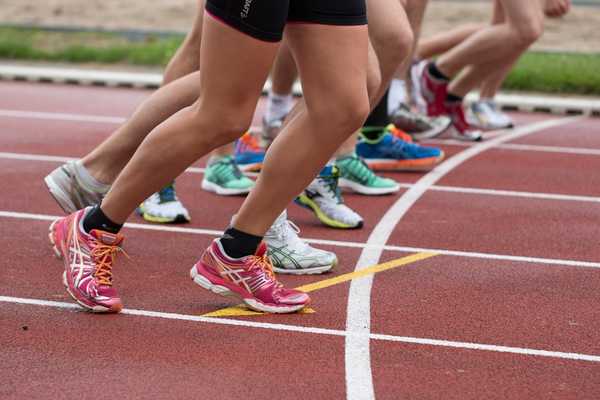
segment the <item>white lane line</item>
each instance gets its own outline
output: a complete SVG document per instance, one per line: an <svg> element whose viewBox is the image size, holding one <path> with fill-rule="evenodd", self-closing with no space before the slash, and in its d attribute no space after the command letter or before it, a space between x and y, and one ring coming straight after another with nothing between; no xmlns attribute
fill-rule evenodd
<svg viewBox="0 0 600 400"><path fill-rule="evenodd" d="M496 147L499 149L518 151L525 151L540 152L553 153L566 154L581 155L600 156L600 149L557 146L510 143L506 143ZM464 147L471 147L475 144L468 142L460 141L453 139L430 139L432 140L423 141L422 144L435 145L448 145Z"/></svg>
<svg viewBox="0 0 600 400"><path fill-rule="evenodd" d="M545 357L578 361L600 362L600 356L570 352L564 352L484 344L425 338L409 337L369 333L367 339L388 342L392 342L430 346L516 354L528 356ZM123 309L121 314L142 317L203 323L207 324L231 326L288 332L343 337L347 337L355 334L341 330L294 325L269 323L244 320L210 317L134 309ZM71 303L5 296L0 296L0 302L4 303L45 307L74 310L82 310L78 305Z"/></svg>
<svg viewBox="0 0 600 400"><path fill-rule="evenodd" d="M64 163L79 159L74 157L56 156L36 154L18 153L4 152L0 152L0 159L8 159L22 161L34 161L49 162ZM202 174L205 172L205 168L190 167L184 172L191 173Z"/></svg>
<svg viewBox="0 0 600 400"><path fill-rule="evenodd" d="M466 258L483 259L549 265L600 269L600 262L548 258L499 254L478 252L472 252L456 250L412 247L406 246L383 245L376 243L366 243L330 240L311 238L302 238L307 242L313 244L349 248L370 249L378 251L388 251L406 253L419 253L424 252ZM133 223L126 223L124 228L164 232L200 235L215 237L222 234L222 230L217 230L160 225ZM8 218L28 220L47 221L53 221L62 216L4 211L0 211L0 218Z"/></svg>
<svg viewBox="0 0 600 400"><path fill-rule="evenodd" d="M27 119L58 120L63 121L99 123L119 125L126 121L126 118L121 117L79 114L18 110L0 109L0 117ZM593 149L570 147L518 144L514 143L508 143L497 146L502 149L526 151L589 155L600 156L600 149ZM450 139L430 139L423 142L424 144L445 145L451 145L465 147L471 147L474 143ZM500 130L486 133L486 139L490 139L505 134L510 134L511 130ZM262 131L260 126L251 126L250 131L254 133Z"/></svg>
<svg viewBox="0 0 600 400"><path fill-rule="evenodd" d="M347 400L360 400L375 399L371 366L369 333L370 335L371 313L370 307L373 276L366 276L352 281L350 287L348 301L346 329L351 334L346 336L345 345L345 357ZM368 244L386 244L391 236L396 226L405 214L424 193L448 173L468 160L493 147L529 134L575 121L581 118L579 117L539 122L524 126L508 133L470 147L448 159L424 176L399 198L386 213L372 231L367 241ZM364 248L354 270L360 270L379 263L383 250L370 248Z"/></svg>
<svg viewBox="0 0 600 400"><path fill-rule="evenodd" d="M53 120L77 122L88 122L106 124L121 124L127 120L122 117L91 115L67 113L47 112L41 112L18 110L14 110L0 109L0 117L4 117L26 119Z"/></svg>
<svg viewBox="0 0 600 400"><path fill-rule="evenodd" d="M600 203L600 197L559 194L502 190L477 188L446 186L441 186L433 185L430 190L435 191L470 194L497 196L516 197L532 199L567 201L589 202L594 203ZM30 161L53 162L61 163L76 160L76 158L69 157L16 153L0 152L0 159L10 159L22 161ZM190 167L184 172L198 174L204 174L205 168ZM410 189L414 184L401 183L399 187Z"/></svg>

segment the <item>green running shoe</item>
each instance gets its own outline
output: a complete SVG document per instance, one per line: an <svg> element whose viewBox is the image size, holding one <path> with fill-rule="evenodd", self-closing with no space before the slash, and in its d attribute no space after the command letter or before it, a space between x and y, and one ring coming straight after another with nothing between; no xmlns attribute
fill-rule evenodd
<svg viewBox="0 0 600 400"><path fill-rule="evenodd" d="M215 193L219 195L239 195L249 193L254 185L254 181L243 174L232 156L227 156L207 166L201 186L204 190Z"/></svg>
<svg viewBox="0 0 600 400"><path fill-rule="evenodd" d="M395 193L400 190L400 185L395 181L391 179L377 176L362 159L355 154L351 154L337 159L335 163L340 171L339 186L344 189L349 189L357 193L365 195L381 195Z"/></svg>

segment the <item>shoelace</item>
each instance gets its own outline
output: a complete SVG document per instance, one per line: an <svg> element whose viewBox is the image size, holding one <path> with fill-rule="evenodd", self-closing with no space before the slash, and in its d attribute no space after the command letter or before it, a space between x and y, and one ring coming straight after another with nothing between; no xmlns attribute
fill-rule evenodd
<svg viewBox="0 0 600 400"><path fill-rule="evenodd" d="M217 172L221 177L223 181L227 181L235 179L240 179L243 175L237 164L232 157L228 157L218 162L218 167Z"/></svg>
<svg viewBox="0 0 600 400"><path fill-rule="evenodd" d="M357 156L352 156L348 162L352 164L350 168L359 180L365 182L369 183L373 181L376 177L375 173L368 166L363 159Z"/></svg>
<svg viewBox="0 0 600 400"><path fill-rule="evenodd" d="M263 150L260 145L259 140L253 135L248 132L247 132L239 139L244 146L249 150L255 152L260 152Z"/></svg>
<svg viewBox="0 0 600 400"><path fill-rule="evenodd" d="M120 246L108 245L96 241L95 245L91 253L96 265L94 277L98 279L99 284L108 286L112 286L112 264L118 253L122 252L126 257L130 258Z"/></svg>
<svg viewBox="0 0 600 400"><path fill-rule="evenodd" d="M328 191L334 197L338 204L343 204L344 202L341 194L341 190L338 185L339 179L339 172L335 172L331 175L326 175L317 177L322 182L323 182Z"/></svg>
<svg viewBox="0 0 600 400"><path fill-rule="evenodd" d="M395 125L391 124L386 127L386 128L391 134L397 138L409 143L412 143L413 141L412 137L408 134L395 126Z"/></svg>
<svg viewBox="0 0 600 400"><path fill-rule="evenodd" d="M282 230L282 237L287 243L291 242L292 246L296 249L302 251L306 250L309 246L305 242L301 240L299 236L300 232L300 228L296 224L290 220L285 220L281 225L280 229Z"/></svg>
<svg viewBox="0 0 600 400"><path fill-rule="evenodd" d="M174 186L173 184L170 184L158 192L159 200L160 203L164 203L176 201L177 200L175 191Z"/></svg>
<svg viewBox="0 0 600 400"><path fill-rule="evenodd" d="M262 256L250 256L250 261L249 270L255 269L259 269L263 271L269 279L269 281L275 283L276 287L280 287L283 285L276 279L270 259L267 253ZM265 285L260 285L257 289L263 286Z"/></svg>

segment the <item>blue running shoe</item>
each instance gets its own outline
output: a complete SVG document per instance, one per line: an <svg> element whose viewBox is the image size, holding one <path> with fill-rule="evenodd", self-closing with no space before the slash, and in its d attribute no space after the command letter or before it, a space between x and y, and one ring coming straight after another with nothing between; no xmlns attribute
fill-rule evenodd
<svg viewBox="0 0 600 400"><path fill-rule="evenodd" d="M367 164L371 169L381 171L403 171L430 170L441 162L444 158L444 153L441 149L433 147L419 145L413 142L410 136L392 125L387 127L382 136L375 140L370 140L361 135L356 147L356 152Z"/></svg>
<svg viewBox="0 0 600 400"><path fill-rule="evenodd" d="M245 172L259 172L262 167L265 155L265 150L260 146L257 138L256 138L247 131L241 138L236 141L235 152L234 158L236 163L240 169Z"/></svg>

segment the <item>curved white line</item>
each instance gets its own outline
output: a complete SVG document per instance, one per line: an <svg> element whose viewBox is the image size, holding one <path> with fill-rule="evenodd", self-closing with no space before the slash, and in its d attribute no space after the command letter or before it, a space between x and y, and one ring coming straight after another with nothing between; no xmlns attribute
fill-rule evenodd
<svg viewBox="0 0 600 400"><path fill-rule="evenodd" d="M370 307L373 276L366 276L352 281L349 292L346 327L347 333L345 340L345 361L347 400L368 400L375 399L370 354L370 331L371 316ZM437 182L451 171L466 161L495 146L546 129L569 123L580 119L583 117L572 117L546 121L530 124L514 130L485 142L479 143L450 158L424 176L397 200L376 225L368 239L367 245L386 244L395 228L402 218L418 199ZM378 263L383 252L382 248L370 247L365 247L355 267L355 272Z"/></svg>

